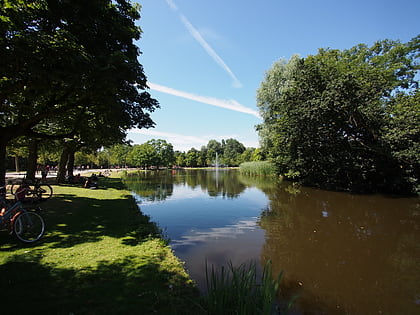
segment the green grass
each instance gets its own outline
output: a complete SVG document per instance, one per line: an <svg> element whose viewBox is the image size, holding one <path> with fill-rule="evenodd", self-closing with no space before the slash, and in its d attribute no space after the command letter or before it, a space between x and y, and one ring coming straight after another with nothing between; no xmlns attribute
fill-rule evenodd
<svg viewBox="0 0 420 315"><path fill-rule="evenodd" d="M0 231L0 289L3 295L2 313L25 314L35 313L58 314L199 314L203 309L194 301L198 301L198 293L183 267L161 236L159 229L145 216L140 213L128 191L123 186L119 178L101 178L99 189L92 190L74 186L53 186L54 197L41 205L47 225L47 232L42 240L30 246L20 244L4 231Z"/></svg>
<svg viewBox="0 0 420 315"><path fill-rule="evenodd" d="M275 176L276 174L275 168L273 164L267 161L256 161L254 162L245 162L240 164L240 173L244 175L259 176Z"/></svg>

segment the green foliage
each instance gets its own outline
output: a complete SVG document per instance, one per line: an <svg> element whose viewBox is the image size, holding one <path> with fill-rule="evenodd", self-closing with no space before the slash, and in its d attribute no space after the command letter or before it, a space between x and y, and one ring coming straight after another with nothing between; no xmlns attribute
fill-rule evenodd
<svg viewBox="0 0 420 315"><path fill-rule="evenodd" d="M417 83L414 77L418 68L417 62L413 56L418 49L413 43L403 44L386 40L375 44L370 48L362 44L345 51L320 49L317 55L301 58L295 55L288 61L279 61L269 70L257 93L258 104L264 122L256 128L260 135L263 150L276 166L278 174L299 174L299 179L304 183L328 188L361 191L383 191L408 193L413 190L405 174L401 173L399 163L384 132L390 122L395 127L395 114L390 111L397 91L416 87ZM410 105L403 107L411 113L419 110Z"/></svg>
<svg viewBox="0 0 420 315"><path fill-rule="evenodd" d="M117 144L103 150L107 153L110 165L123 166L127 165L127 154L130 152L131 148L128 144Z"/></svg>
<svg viewBox="0 0 420 315"><path fill-rule="evenodd" d="M159 105L147 92L146 77L138 60L140 52L134 42L140 38L141 29L135 24L140 17L139 5L133 5L127 0L56 1L37 0L3 1L0 7L0 76L0 158L4 155L6 145L13 139L20 136L69 138L72 147L83 146L96 149L103 145L109 145L123 140L127 129L134 127L146 128L154 126L149 114ZM0 186L4 179L3 163L0 159Z"/></svg>
<svg viewBox="0 0 420 315"><path fill-rule="evenodd" d="M235 139L228 139L224 142L223 151L223 161L225 165L232 166L237 165L240 163L238 161L240 156L246 149L244 145Z"/></svg>
<svg viewBox="0 0 420 315"><path fill-rule="evenodd" d="M88 160L90 164L104 167L123 166L140 167L144 168L155 167L170 167L174 165L192 167L203 167L215 165L216 151L219 155L219 164L226 164L226 159L224 159L224 153L226 150L226 156L230 156L231 165L238 165L243 162L258 160L262 158L261 149L247 148L245 149L244 145L235 139L230 139L223 141L224 147L227 149L223 151L222 144L214 140L209 140L209 146L203 146L200 151L192 147L188 152L173 151L173 145L161 139L153 139L142 144L138 145L119 144L104 148L100 151L79 149L80 151L76 156L76 165L85 164ZM56 155L56 147L54 147L54 152L49 152ZM47 151L43 153L47 156Z"/></svg>
<svg viewBox="0 0 420 315"><path fill-rule="evenodd" d="M86 154L82 152L76 152L75 155L75 165L90 165L91 160L89 158L88 154Z"/></svg>
<svg viewBox="0 0 420 315"><path fill-rule="evenodd" d="M158 168L163 166L167 167L172 165L175 159L172 145L164 140L160 139L152 139L140 145L135 145L128 151L127 156L127 163L133 166L146 168L153 166Z"/></svg>
<svg viewBox="0 0 420 315"><path fill-rule="evenodd" d="M246 148L246 149L243 153L238 156L236 160L239 165L242 163L252 161L263 161L264 159L261 153L261 149L259 148Z"/></svg>
<svg viewBox="0 0 420 315"><path fill-rule="evenodd" d="M186 156L184 152L176 151L174 152L175 160L175 164L178 166L185 166L185 156Z"/></svg>
<svg viewBox="0 0 420 315"><path fill-rule="evenodd" d="M241 164L240 165L240 173L244 175L259 176L276 176L276 170L274 164L268 161L258 161L256 162L245 162Z"/></svg>
<svg viewBox="0 0 420 315"><path fill-rule="evenodd" d="M200 155L199 151L194 148L192 148L186 153L185 158L185 165L189 167L195 167L199 166L199 161Z"/></svg>
<svg viewBox="0 0 420 315"><path fill-rule="evenodd" d="M415 193L420 193L420 180L418 174L420 174L420 91L418 88L413 94L398 94L393 100L388 107L388 122L384 128L384 140L389 145L392 156L397 162L404 176L414 188Z"/></svg>
<svg viewBox="0 0 420 315"><path fill-rule="evenodd" d="M275 313L280 313L276 309L276 299L283 273L282 271L274 280L271 268L271 262L267 263L264 268L261 281L257 280L257 269L255 263L245 264L236 267L230 262L227 269L223 265L220 270L216 270L213 265L210 271L206 264L206 277L208 293L205 299L208 314L235 314L248 315L262 314L267 315ZM292 303L289 303L285 313L290 309Z"/></svg>
<svg viewBox="0 0 420 315"><path fill-rule="evenodd" d="M168 167L173 165L174 161L174 153L172 144L171 144L164 140L160 139L154 140L156 139L153 139L149 141L148 140L147 144L152 146L153 149L155 153L155 158L152 165L154 165L158 167L160 166L164 166Z"/></svg>
<svg viewBox="0 0 420 315"><path fill-rule="evenodd" d="M207 145L207 164L210 165L215 164L216 152L221 158L223 151L221 143L216 140L210 140Z"/></svg>
<svg viewBox="0 0 420 315"><path fill-rule="evenodd" d="M137 145L132 146L134 147L130 151L127 156L127 163L133 166L146 168L152 166L155 159L157 159L156 153L151 145L147 143L143 143L145 144Z"/></svg>

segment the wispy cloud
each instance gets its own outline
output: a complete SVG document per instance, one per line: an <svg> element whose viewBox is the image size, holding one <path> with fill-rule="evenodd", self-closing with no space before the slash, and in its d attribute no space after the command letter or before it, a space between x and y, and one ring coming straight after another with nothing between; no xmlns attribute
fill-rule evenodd
<svg viewBox="0 0 420 315"><path fill-rule="evenodd" d="M189 135L160 131L153 129L140 129L137 128L129 130L128 134L128 138L132 140L136 144L140 144L152 139L163 139L172 144L175 150L183 151L186 152L193 148L200 150L201 147L207 145L210 140L216 140L220 142L223 139L236 139L242 143L243 143L245 147L259 147L259 143L245 140L240 138L239 134L229 134L219 135L211 134L197 135L193 136Z"/></svg>
<svg viewBox="0 0 420 315"><path fill-rule="evenodd" d="M233 86L237 88L241 88L242 86L241 82L238 79L229 67L219 55L215 51L205 40L201 34L191 23L178 9L178 8L172 0L166 0L166 1L170 8L178 13L181 21L187 29L191 35L202 47L213 60L232 78L233 82Z"/></svg>
<svg viewBox="0 0 420 315"><path fill-rule="evenodd" d="M159 131L152 129L133 129L129 131L132 133L139 134L156 137L168 139L170 143L175 143L180 145L191 144L195 144L197 143L205 145L211 138L209 137L201 137L185 135L175 134L177 133L171 133Z"/></svg>
<svg viewBox="0 0 420 315"><path fill-rule="evenodd" d="M253 115L254 116L261 119L261 117L258 112L254 110L244 106L235 100L224 100L206 96L202 96L187 92L178 90L168 87L153 83L147 82L148 86L153 90L180 97L195 101L202 103L219 107L235 111Z"/></svg>

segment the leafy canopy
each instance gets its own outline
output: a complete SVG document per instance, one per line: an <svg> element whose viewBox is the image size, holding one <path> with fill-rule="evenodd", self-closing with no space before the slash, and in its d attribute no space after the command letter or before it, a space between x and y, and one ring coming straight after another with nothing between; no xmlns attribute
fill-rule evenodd
<svg viewBox="0 0 420 315"><path fill-rule="evenodd" d="M158 106L158 102L147 93L147 80L142 67L138 60L140 52L134 42L140 38L141 30L135 23L140 17L140 6L127 0L0 0L0 167L0 178L4 178L3 159L5 148L10 141L20 136L43 137L49 136L68 137L94 146L101 140L108 144L119 141L124 137L127 129L135 127L148 128L154 125L150 115Z"/></svg>
<svg viewBox="0 0 420 315"><path fill-rule="evenodd" d="M418 37L406 44L387 40L376 43L370 48L362 44L345 51L325 49L320 49L318 54L304 58L293 56L289 61L283 60L275 63L268 72L257 93L257 100L264 122L257 127L264 152L275 162L278 172L292 178L299 178L302 182L327 188L365 191L382 190L404 191L412 189L412 185L407 183L405 170L416 168L418 164L400 159L394 151L397 145L391 145L387 132L396 127L397 112L393 109L399 101L398 95L404 92L415 91L419 87L415 78L418 68ZM419 123L411 122L410 131L418 134ZM404 106L404 110L417 111L410 106ZM410 100L412 95L405 94Z"/></svg>

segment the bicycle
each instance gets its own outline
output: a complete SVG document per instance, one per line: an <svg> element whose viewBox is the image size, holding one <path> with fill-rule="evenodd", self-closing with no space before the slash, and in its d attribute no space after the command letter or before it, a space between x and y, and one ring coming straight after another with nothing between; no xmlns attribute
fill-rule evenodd
<svg viewBox="0 0 420 315"><path fill-rule="evenodd" d="M15 237L20 241L24 243L32 243L38 241L43 235L45 231L45 222L41 215L37 214L40 208L34 209L25 209L21 201L17 199L13 204L9 204L5 195L0 195L0 229L7 229L11 235ZM6 187L0 187L1 192Z"/></svg>
<svg viewBox="0 0 420 315"><path fill-rule="evenodd" d="M10 190L11 194L16 196L19 195L18 199L22 200L34 202L39 201L43 201L48 199L52 197L53 191L52 187L48 184L42 183L42 179L35 179L35 181L33 184L32 180L23 179L21 183L17 184L12 184Z"/></svg>

